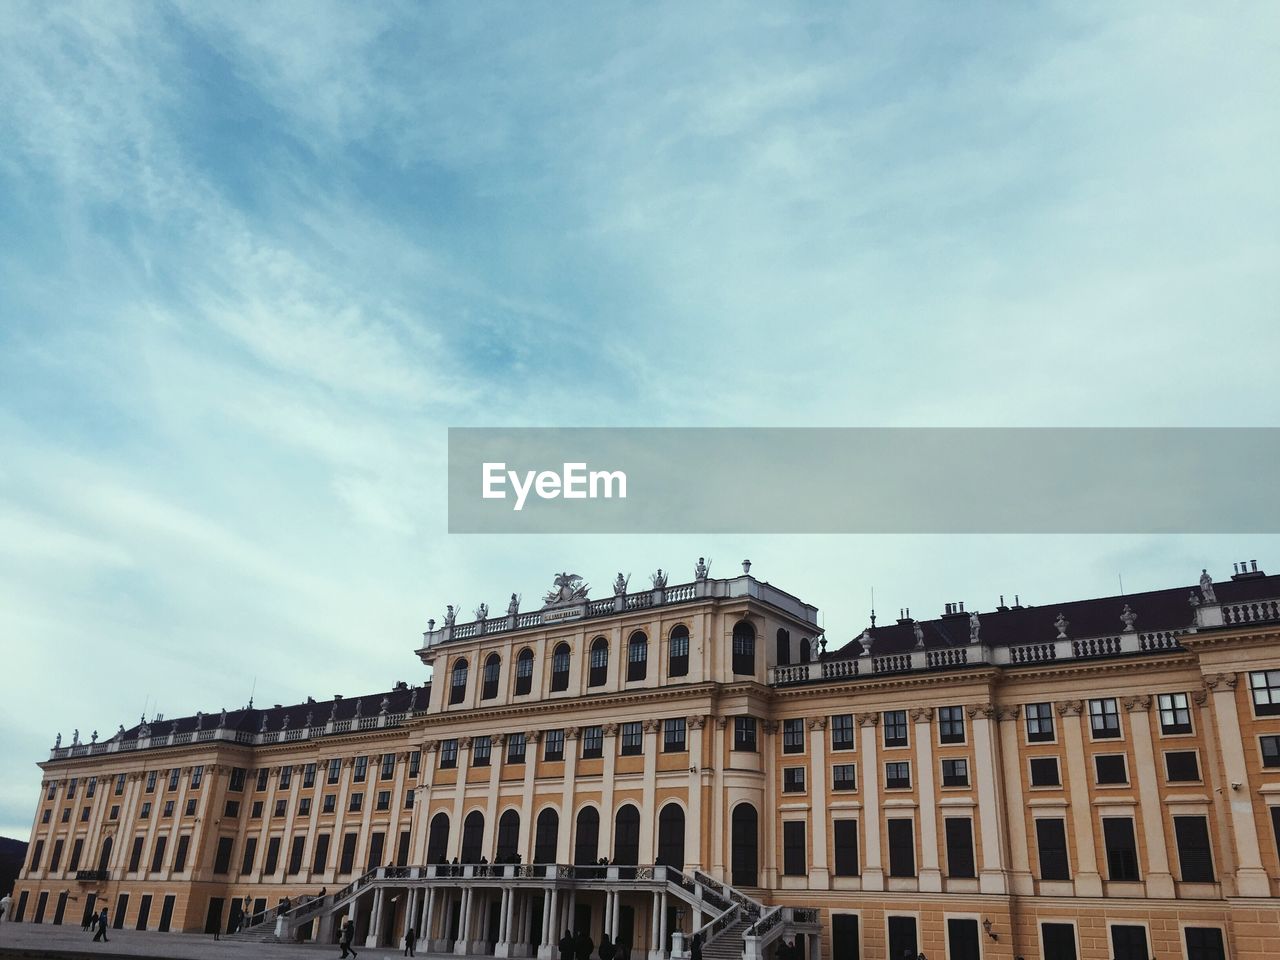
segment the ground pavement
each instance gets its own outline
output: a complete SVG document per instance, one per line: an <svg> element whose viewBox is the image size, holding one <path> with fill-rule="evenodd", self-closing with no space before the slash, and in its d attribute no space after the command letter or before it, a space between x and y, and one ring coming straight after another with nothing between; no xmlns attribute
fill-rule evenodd
<svg viewBox="0 0 1280 960"><path fill-rule="evenodd" d="M162 960L319 960L339 957L340 949L336 946L270 943L226 940L214 941L211 935L204 935L126 930L108 930L109 942L92 942L92 934L82 931L78 925L61 925L0 922L0 958L47 958L51 960L80 960L87 957L96 960L115 960L144 957ZM357 947L360 960L390 960L403 955L399 949ZM425 958L446 956L426 954L420 951L417 956Z"/></svg>

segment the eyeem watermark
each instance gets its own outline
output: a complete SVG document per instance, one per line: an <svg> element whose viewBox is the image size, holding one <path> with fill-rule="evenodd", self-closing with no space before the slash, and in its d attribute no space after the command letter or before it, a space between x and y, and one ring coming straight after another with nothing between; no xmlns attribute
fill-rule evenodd
<svg viewBox="0 0 1280 960"><path fill-rule="evenodd" d="M506 462L483 462L482 467L482 499L508 499L508 483L514 495L513 511L521 512L531 491L541 500L568 499L625 499L627 495L627 478L625 472L618 470L588 470L586 462L564 462L560 473L553 470L527 471L508 470Z"/></svg>

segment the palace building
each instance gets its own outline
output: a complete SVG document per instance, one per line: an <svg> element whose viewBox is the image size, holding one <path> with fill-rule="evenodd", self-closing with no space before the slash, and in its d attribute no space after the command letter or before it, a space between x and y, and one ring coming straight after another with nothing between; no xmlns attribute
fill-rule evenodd
<svg viewBox="0 0 1280 960"><path fill-rule="evenodd" d="M146 720L109 738L58 744L45 761L26 865L13 895L16 921L70 923L105 905L116 928L237 932L240 937L331 940L349 919L361 944L395 946L412 927L422 949L465 955L552 958L566 929L625 944L628 958L685 958L697 933L706 957L773 957L785 940L811 958L1122 960L1263 960L1280 952L1280 578L1239 563L1230 578L1123 596L976 611L956 602L934 619L874 623L847 644L827 644L814 607L748 572L717 580L700 560L693 581L632 591L623 577L596 599L579 577L561 573L538 610L521 612L515 595L505 614L431 622L416 653L432 679L372 694Z"/></svg>

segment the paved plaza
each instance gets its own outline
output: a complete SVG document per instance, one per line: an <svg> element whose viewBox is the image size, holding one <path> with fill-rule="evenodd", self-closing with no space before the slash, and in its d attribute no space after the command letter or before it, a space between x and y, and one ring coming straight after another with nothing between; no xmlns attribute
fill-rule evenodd
<svg viewBox="0 0 1280 960"><path fill-rule="evenodd" d="M338 946L299 944L264 943L223 939L217 942L207 935L121 930L110 930L108 943L93 943L91 934L81 931L78 925L68 925L0 923L0 957L67 958L93 957L106 959L128 957L173 958L177 960L277 960L316 960L323 957L339 957ZM358 947L360 960L377 960L403 956L399 949ZM436 956L418 952L419 957Z"/></svg>

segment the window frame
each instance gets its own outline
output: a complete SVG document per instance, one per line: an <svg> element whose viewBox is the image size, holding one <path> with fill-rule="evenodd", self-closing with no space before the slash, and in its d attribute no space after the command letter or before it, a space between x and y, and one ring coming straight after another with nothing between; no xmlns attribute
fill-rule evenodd
<svg viewBox="0 0 1280 960"><path fill-rule="evenodd" d="M907 710L888 710L882 712L881 717L882 734L881 743L883 749L910 749L910 726ZM890 730L898 731L900 725L902 733L901 737L895 736L890 743ZM899 726L898 716L902 719Z"/></svg>
<svg viewBox="0 0 1280 960"><path fill-rule="evenodd" d="M1156 705L1159 729L1162 737L1190 736L1194 734L1194 721L1190 696L1185 691L1156 694ZM1166 724L1166 713L1172 717L1172 722ZM1179 721L1179 715L1185 715L1185 721ZM1182 705L1177 705L1179 697ZM1165 705L1167 699L1169 706Z"/></svg>
<svg viewBox="0 0 1280 960"><path fill-rule="evenodd" d="M847 762L832 765L832 792L857 792L856 762Z"/></svg>
<svg viewBox="0 0 1280 960"><path fill-rule="evenodd" d="M1034 756L1028 758L1028 783L1029 789L1056 790L1061 790L1063 785L1062 781L1060 757L1054 755ZM1052 762L1054 771L1054 783L1036 783L1036 772L1037 764L1041 764L1047 761Z"/></svg>
<svg viewBox="0 0 1280 960"><path fill-rule="evenodd" d="M1248 671L1248 686L1254 717L1280 716L1280 667ZM1259 692L1265 693L1265 703L1259 703ZM1259 677L1262 682L1258 683Z"/></svg>
<svg viewBox="0 0 1280 960"><path fill-rule="evenodd" d="M965 708L961 705L940 706L937 711L937 728L938 746L948 746L967 745L967 726L965 720Z"/></svg>
<svg viewBox="0 0 1280 960"><path fill-rule="evenodd" d="M967 757L945 757L940 760L941 788L948 789L972 788L970 776L969 761ZM950 775L946 772L948 764L963 764L963 780L956 779L961 776L953 771ZM948 782L949 778L953 782Z"/></svg>
<svg viewBox="0 0 1280 960"><path fill-rule="evenodd" d="M1046 743L1057 743L1057 726L1053 702L1035 702L1023 705L1025 742L1029 744ZM1047 723L1047 735L1044 728ZM1037 729L1031 728L1034 723ZM1035 715L1031 714L1034 707ZM1044 712L1040 712L1043 707Z"/></svg>
<svg viewBox="0 0 1280 960"><path fill-rule="evenodd" d="M892 760L884 762L884 776L885 790L910 790L912 786L911 779L911 762L907 760ZM903 768L906 772L905 778L899 775L891 775L890 768L895 768L895 774L900 774Z"/></svg>
<svg viewBox="0 0 1280 960"><path fill-rule="evenodd" d="M1120 715L1120 706L1118 698L1112 697L1090 698L1087 703L1091 741L1106 740L1124 740L1123 724ZM1109 718L1114 718L1114 729L1108 723ZM1099 704L1099 708L1095 713L1094 704ZM1101 727L1096 721L1101 720Z"/></svg>

